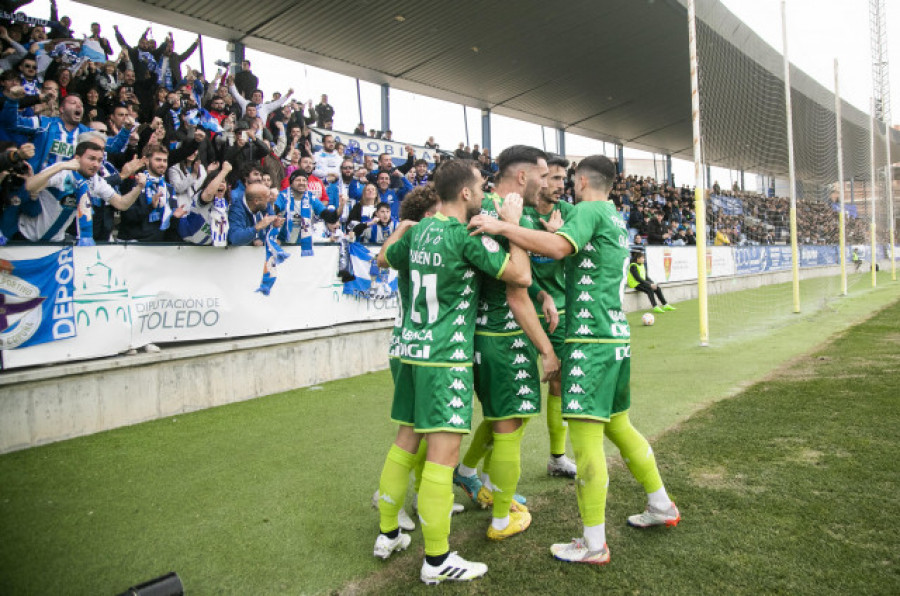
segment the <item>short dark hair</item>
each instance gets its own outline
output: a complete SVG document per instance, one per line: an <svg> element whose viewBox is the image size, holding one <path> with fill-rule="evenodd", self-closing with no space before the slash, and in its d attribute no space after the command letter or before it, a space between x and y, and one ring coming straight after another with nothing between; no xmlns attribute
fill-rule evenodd
<svg viewBox="0 0 900 596"><path fill-rule="evenodd" d="M416 187L406 195L400 206L400 220L406 220L419 221L425 217L425 213L434 208L440 199L435 190L433 182L428 184Z"/></svg>
<svg viewBox="0 0 900 596"><path fill-rule="evenodd" d="M145 147L143 151L143 157L149 157L155 154L160 153L168 155L169 151L164 145L160 144L152 144Z"/></svg>
<svg viewBox="0 0 900 596"><path fill-rule="evenodd" d="M442 202L455 202L463 188L482 184L476 161L465 159L456 159L445 163L436 171L434 181L435 189Z"/></svg>
<svg viewBox="0 0 900 596"><path fill-rule="evenodd" d="M564 168L568 168L570 161L561 156L554 154L548 154L547 161L547 166L559 166Z"/></svg>
<svg viewBox="0 0 900 596"><path fill-rule="evenodd" d="M416 167L420 165L428 165L428 162L424 159L416 159L414 163L414 167Z"/></svg>
<svg viewBox="0 0 900 596"><path fill-rule="evenodd" d="M601 155L592 155L581 160L576 169L576 176L586 176L591 187L599 190L608 192L611 188L616 177L616 169L615 165L608 157Z"/></svg>
<svg viewBox="0 0 900 596"><path fill-rule="evenodd" d="M535 147L524 145L513 145L503 150L498 157L497 161L501 175L507 173L509 168L516 164L522 163L537 164L540 159L546 160L547 156L545 152Z"/></svg>
<svg viewBox="0 0 900 596"><path fill-rule="evenodd" d="M99 151L104 152L104 147L92 141L82 141L76 146L75 153L76 156L83 156L88 150Z"/></svg>
<svg viewBox="0 0 900 596"><path fill-rule="evenodd" d="M262 168L258 165L254 163L249 163L244 165L241 169L241 179L246 180L249 175L254 171L258 172L263 173Z"/></svg>
<svg viewBox="0 0 900 596"><path fill-rule="evenodd" d="M375 210L376 212L380 209L385 208L387 208L389 211L391 207L389 203L383 201L378 203L375 206Z"/></svg>

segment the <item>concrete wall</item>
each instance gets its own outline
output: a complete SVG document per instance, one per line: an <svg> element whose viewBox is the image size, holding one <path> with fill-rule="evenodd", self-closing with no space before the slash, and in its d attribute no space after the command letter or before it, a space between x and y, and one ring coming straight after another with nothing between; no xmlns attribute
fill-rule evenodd
<svg viewBox="0 0 900 596"><path fill-rule="evenodd" d="M0 454L164 417L249 399L387 368L387 347L392 321L358 323L294 333L182 346L166 346L161 352L50 366L0 375ZM709 280L710 295L791 281L791 271ZM666 299L674 303L697 298L696 282L665 284ZM625 311L649 309L647 297L629 290L625 296ZM802 279L840 273L837 266L801 270Z"/></svg>
<svg viewBox="0 0 900 596"><path fill-rule="evenodd" d="M287 334L184 346L165 347L161 352L58 365L18 372L6 372L0 375L0 453L7 452L164 417L240 401L382 369L388 365L386 352L392 321L353 324Z"/></svg>

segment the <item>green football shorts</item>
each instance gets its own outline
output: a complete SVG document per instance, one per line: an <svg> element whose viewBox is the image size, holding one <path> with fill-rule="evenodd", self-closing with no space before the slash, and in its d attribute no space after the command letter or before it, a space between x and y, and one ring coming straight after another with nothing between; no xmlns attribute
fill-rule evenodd
<svg viewBox="0 0 900 596"><path fill-rule="evenodd" d="M562 414L564 418L575 418L608 421L612 415L627 411L630 407L630 356L631 346L627 344L589 343L567 343L566 353L562 363Z"/></svg>
<svg viewBox="0 0 900 596"><path fill-rule="evenodd" d="M482 405L485 420L498 420L514 418L527 418L540 414L541 404L540 378L538 368L538 353L528 338L522 333L514 335L483 335L475 333L475 361L474 366L475 390Z"/></svg>
<svg viewBox="0 0 900 596"><path fill-rule="evenodd" d="M566 350L565 343L565 334L566 316L564 311L559 317L559 323L554 332L550 333L545 317L539 313L539 317L542 327L551 343L555 353L558 359L562 360L564 354Z"/></svg>
<svg viewBox="0 0 900 596"><path fill-rule="evenodd" d="M395 379L394 397L390 419L399 424L413 427L419 433L440 432L466 433L470 431L473 406L473 372L471 366L423 366L397 360L398 364Z"/></svg>

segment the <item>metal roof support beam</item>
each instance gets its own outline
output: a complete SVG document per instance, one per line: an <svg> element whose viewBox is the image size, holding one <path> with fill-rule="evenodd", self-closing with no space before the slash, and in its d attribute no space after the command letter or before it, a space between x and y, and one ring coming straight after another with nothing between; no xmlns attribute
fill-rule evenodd
<svg viewBox="0 0 900 596"><path fill-rule="evenodd" d="M557 128L556 131L557 151L559 155L564 157L566 155L565 140L565 131L561 128Z"/></svg>
<svg viewBox="0 0 900 596"><path fill-rule="evenodd" d="M242 63L245 59L245 47L243 43L239 41L231 41L228 47L230 51L230 62L234 65L233 71L234 73L241 72L242 68Z"/></svg>
<svg viewBox="0 0 900 596"><path fill-rule="evenodd" d="M381 86L381 130L382 132L390 130L390 85L384 82Z"/></svg>
<svg viewBox="0 0 900 596"><path fill-rule="evenodd" d="M624 173L625 169L624 148L624 144L616 144L617 171L620 174Z"/></svg>
<svg viewBox="0 0 900 596"><path fill-rule="evenodd" d="M740 190L743 191L745 190L745 174L744 170L740 170Z"/></svg>
<svg viewBox="0 0 900 596"><path fill-rule="evenodd" d="M483 108L481 111L482 135L482 149L491 149L491 110L488 108ZM497 157L492 154L493 159Z"/></svg>
<svg viewBox="0 0 900 596"><path fill-rule="evenodd" d="M705 187L708 188L712 188L711 166L708 162L706 165L706 178Z"/></svg>
<svg viewBox="0 0 900 596"><path fill-rule="evenodd" d="M666 178L667 184L674 186L674 182L672 168L672 158L671 154L666 154L665 159L665 166Z"/></svg>

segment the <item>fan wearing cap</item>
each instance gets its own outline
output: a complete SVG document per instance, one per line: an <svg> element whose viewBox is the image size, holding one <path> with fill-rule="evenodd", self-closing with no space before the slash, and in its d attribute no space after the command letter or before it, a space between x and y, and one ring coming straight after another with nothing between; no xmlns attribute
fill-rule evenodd
<svg viewBox="0 0 900 596"><path fill-rule="evenodd" d="M631 257L631 263L628 270L627 282L629 287L646 294L650 301L653 311L659 313L675 310L674 306L668 304L660 287L651 279L646 275L645 258L643 251L633 251ZM658 306L656 300L658 298L660 303Z"/></svg>
<svg viewBox="0 0 900 596"><path fill-rule="evenodd" d="M312 256L313 237L312 233L313 225L313 215L318 216L328 225L335 225L338 220L338 211L335 207L324 204L312 195L308 188L308 177L304 170L298 169L291 173L289 180L289 187L279 193L275 201L275 207L276 213L283 214L286 221L279 238L282 242L288 242L294 237L292 228L297 227L296 243L301 245L301 256Z"/></svg>

